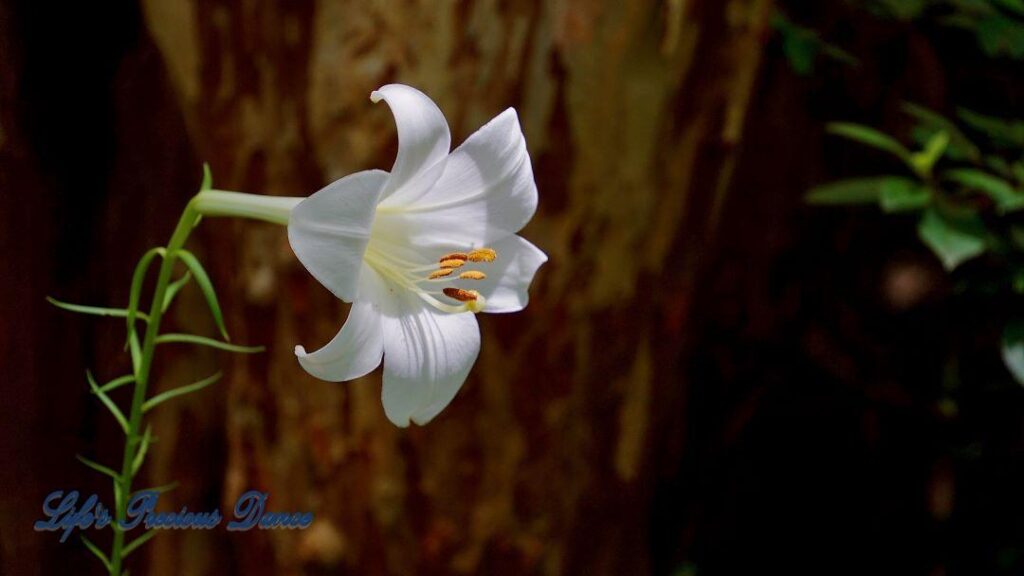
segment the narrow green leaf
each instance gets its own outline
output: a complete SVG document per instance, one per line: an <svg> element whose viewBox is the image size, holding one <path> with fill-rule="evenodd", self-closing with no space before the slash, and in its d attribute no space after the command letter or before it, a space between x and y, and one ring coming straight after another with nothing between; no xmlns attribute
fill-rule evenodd
<svg viewBox="0 0 1024 576"><path fill-rule="evenodd" d="M933 168L945 152L949 142L949 135L944 131L938 131L931 137L925 145L924 149L911 155L908 163L913 170L922 177L926 178L930 176Z"/></svg>
<svg viewBox="0 0 1024 576"><path fill-rule="evenodd" d="M73 312L106 317L117 317L122 318L127 317L128 310L120 308L110 308L81 305L64 302L47 296L46 300L53 305L59 308ZM146 314L139 312L136 318L148 322L150 318Z"/></svg>
<svg viewBox="0 0 1024 576"><path fill-rule="evenodd" d="M170 483L154 487L141 489L132 492L132 496L134 496L141 492L148 491L154 491L159 494L163 494L171 491L175 489L179 486L179 482L175 481Z"/></svg>
<svg viewBox="0 0 1024 576"><path fill-rule="evenodd" d="M128 374L114 379L106 383L99 387L99 391L104 392L109 392L130 383L135 382L135 376L132 374Z"/></svg>
<svg viewBox="0 0 1024 576"><path fill-rule="evenodd" d="M132 476L135 476L142 465L152 437L151 432L151 426L147 425L146 429L141 439L140 444L133 459L132 468Z"/></svg>
<svg viewBox="0 0 1024 576"><path fill-rule="evenodd" d="M1007 10L1022 16L1024 16L1024 0L993 0L995 4L997 4Z"/></svg>
<svg viewBox="0 0 1024 576"><path fill-rule="evenodd" d="M259 353L266 349L262 346L247 346L230 344L206 337L188 334L171 333L161 335L156 338L156 344L179 343L185 343L206 346L226 351L240 353Z"/></svg>
<svg viewBox="0 0 1024 576"><path fill-rule="evenodd" d="M830 123L827 128L830 133L847 138L868 146L876 148L894 155L905 161L909 160L911 153L895 139L875 129L862 125L850 123Z"/></svg>
<svg viewBox="0 0 1024 576"><path fill-rule="evenodd" d="M132 361L133 371L137 371L140 369L142 357L142 352L137 333L134 328L129 330L128 340L128 344L130 355Z"/></svg>
<svg viewBox="0 0 1024 576"><path fill-rule="evenodd" d="M166 257L165 249L157 247L149 250L141 257L134 270L129 295L129 302L126 317L126 324L129 331L134 330L134 321L137 316L142 285L149 267L154 258L158 256L162 258ZM129 345L126 339L126 346Z"/></svg>
<svg viewBox="0 0 1024 576"><path fill-rule="evenodd" d="M942 174L943 178L955 182L973 190L979 191L990 197L995 203L998 210L1002 213L1010 212L1024 208L1024 194L1017 192L1009 182L985 172L974 169L957 169L947 171Z"/></svg>
<svg viewBox="0 0 1024 576"><path fill-rule="evenodd" d="M971 128L989 137L996 144L1005 147L1024 148L1024 122L983 115L967 109L959 109L958 116Z"/></svg>
<svg viewBox="0 0 1024 576"><path fill-rule="evenodd" d="M97 463L80 455L76 455L77 459L90 468L96 471L109 476L117 481L119 479L119 475L112 469Z"/></svg>
<svg viewBox="0 0 1024 576"><path fill-rule="evenodd" d="M923 209L931 203L932 195L929 189L920 183L906 178L887 178L881 184L881 192L879 202L880 207L887 213L894 213L912 211Z"/></svg>
<svg viewBox="0 0 1024 576"><path fill-rule="evenodd" d="M1010 171L1019 184L1024 185L1024 162L1018 161L1011 164Z"/></svg>
<svg viewBox="0 0 1024 576"><path fill-rule="evenodd" d="M1019 384L1024 385L1024 322L1017 320L1012 320L1005 326L1003 334L1001 350L1003 360L1011 374Z"/></svg>
<svg viewBox="0 0 1024 576"><path fill-rule="evenodd" d="M998 156L988 156L984 157L984 165L994 172L998 173L1001 177L1010 178L1016 177L1015 176L1009 163L1004 159Z"/></svg>
<svg viewBox="0 0 1024 576"><path fill-rule="evenodd" d="M175 297L182 288L188 283L192 276L190 272L186 272L183 276L168 286L162 306L162 312L166 312Z"/></svg>
<svg viewBox="0 0 1024 576"><path fill-rule="evenodd" d="M823 205L873 204L879 201L883 182L888 179L896 177L879 177L875 178L863 178L844 180L834 182L815 187L805 196L805 201L810 204Z"/></svg>
<svg viewBox="0 0 1024 576"><path fill-rule="evenodd" d="M212 189L212 173L208 163L204 162L203 167L203 176L200 187L200 191L206 191Z"/></svg>
<svg viewBox="0 0 1024 576"><path fill-rule="evenodd" d="M200 390L214 383L223 375L219 372L211 376L197 382L165 391L155 396L144 402L142 409L145 412L170 399L186 394Z"/></svg>
<svg viewBox="0 0 1024 576"><path fill-rule="evenodd" d="M184 249L182 249L176 252L176 256L182 260L190 270L208 303L215 323L225 341L230 341L217 297L209 277L199 261L192 253Z"/></svg>
<svg viewBox="0 0 1024 576"><path fill-rule="evenodd" d="M157 534L156 529L150 529L144 534L126 545L122 552L123 557L127 557L132 552L147 542Z"/></svg>
<svg viewBox="0 0 1024 576"><path fill-rule="evenodd" d="M87 370L86 373L88 382L93 394L96 395L117 421L126 435L129 429L127 420L121 411L113 401L108 397L104 391L100 389L90 371Z"/></svg>
<svg viewBox="0 0 1024 576"><path fill-rule="evenodd" d="M965 159L974 162L980 161L981 155L979 149L953 122L929 109L912 103L904 103L903 110L921 123L921 128L924 128L922 146L938 132L945 131L949 137L948 155L955 160L961 160Z"/></svg>
<svg viewBox="0 0 1024 576"><path fill-rule="evenodd" d="M970 218L963 222L956 222L942 216L934 209L927 209L918 224L918 234L920 238L940 259L947 271L951 271L965 261L981 255L986 249L983 226Z"/></svg>
<svg viewBox="0 0 1024 576"><path fill-rule="evenodd" d="M111 565L110 561L104 553L84 535L80 535L81 540L86 547L91 552L101 561L108 572L111 570Z"/></svg>
<svg viewBox="0 0 1024 576"><path fill-rule="evenodd" d="M117 511L121 509L122 498L123 492L122 485L116 477L113 481L113 488L115 500L115 508L114 510L116 518ZM116 530L120 529L116 522L114 522L110 525Z"/></svg>

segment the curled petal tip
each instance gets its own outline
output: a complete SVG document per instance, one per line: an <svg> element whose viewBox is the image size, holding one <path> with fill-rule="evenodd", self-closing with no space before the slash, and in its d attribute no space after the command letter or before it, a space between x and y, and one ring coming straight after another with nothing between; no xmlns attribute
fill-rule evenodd
<svg viewBox="0 0 1024 576"><path fill-rule="evenodd" d="M303 357L307 356L307 353L304 347L300 345L296 345L294 349L294 352L297 357Z"/></svg>
<svg viewBox="0 0 1024 576"><path fill-rule="evenodd" d="M371 91L370 98L371 102L376 103L380 102L383 98L383 94L377 90Z"/></svg>

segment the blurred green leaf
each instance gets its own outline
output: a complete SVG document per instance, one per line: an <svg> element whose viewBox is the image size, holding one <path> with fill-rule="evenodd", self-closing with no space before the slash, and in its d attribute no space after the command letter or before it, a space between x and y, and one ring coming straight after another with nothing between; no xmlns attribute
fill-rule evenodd
<svg viewBox="0 0 1024 576"><path fill-rule="evenodd" d="M930 176L934 166L942 156L948 146L949 140L948 134L944 131L938 131L931 137L925 145L923 150L913 153L909 159L909 163L913 170L921 176L926 178Z"/></svg>
<svg viewBox="0 0 1024 576"><path fill-rule="evenodd" d="M1009 11L1019 15L1024 16L1024 0L991 0L996 4Z"/></svg>
<svg viewBox="0 0 1024 576"><path fill-rule="evenodd" d="M1015 59L1024 59L1024 25L1010 18L996 14L980 20L977 25L976 32L978 41L984 52L990 56L1008 56Z"/></svg>
<svg viewBox="0 0 1024 576"><path fill-rule="evenodd" d="M850 65L858 65L859 61L849 53L838 47L824 41L816 31L796 24L791 21L782 13L777 11L772 20L772 26L779 35L782 42L782 50L794 72L802 76L812 73L818 56L824 56L835 61Z"/></svg>
<svg viewBox="0 0 1024 576"><path fill-rule="evenodd" d="M893 176L887 177L861 178L837 181L812 188L805 196L805 201L810 204L822 205L875 204L879 202L883 183L888 180L901 180L905 178Z"/></svg>
<svg viewBox="0 0 1024 576"><path fill-rule="evenodd" d="M865 145L879 149L894 155L908 163L912 154L903 145L893 138L877 130L866 126L850 123L830 123L827 128L830 133L850 139Z"/></svg>
<svg viewBox="0 0 1024 576"><path fill-rule="evenodd" d="M1014 189L1010 183L986 172L974 169L956 169L943 172L943 178L960 184L966 187L983 193L992 199L1000 213L1005 213L1014 211L1024 208L1024 195Z"/></svg>
<svg viewBox="0 0 1024 576"><path fill-rule="evenodd" d="M965 109L960 109L957 114L971 128L989 137L996 145L1024 150L1024 122L1010 120L984 115Z"/></svg>
<svg viewBox="0 0 1024 576"><path fill-rule="evenodd" d="M879 205L885 213L894 213L918 210L925 208L931 203L932 196L927 187L915 181L905 178L887 178L882 181Z"/></svg>
<svg viewBox="0 0 1024 576"><path fill-rule="evenodd" d="M880 8L885 15L895 19L907 21L915 19L921 16L927 6L927 0L875 0L875 4Z"/></svg>
<svg viewBox="0 0 1024 576"><path fill-rule="evenodd" d="M1014 178L1022 185L1024 185L1024 162L1019 161L1012 164L1010 170Z"/></svg>
<svg viewBox="0 0 1024 576"><path fill-rule="evenodd" d="M1002 339L1002 357L1005 364L1011 374L1019 384L1024 385L1024 322L1017 320L1012 320L1005 326Z"/></svg>
<svg viewBox="0 0 1024 576"><path fill-rule="evenodd" d="M925 211L918 225L918 236L938 257L948 271L952 271L962 263L983 254L986 249L985 231L984 226L976 216L963 218L956 220L943 216L933 208Z"/></svg>
<svg viewBox="0 0 1024 576"><path fill-rule="evenodd" d="M915 139L922 147L940 131L944 131L949 137L949 142L946 152L949 157L954 160L968 160L974 162L980 161L981 154L977 146L950 120L924 107L911 103L906 103L903 107L905 112L919 122L915 135Z"/></svg>

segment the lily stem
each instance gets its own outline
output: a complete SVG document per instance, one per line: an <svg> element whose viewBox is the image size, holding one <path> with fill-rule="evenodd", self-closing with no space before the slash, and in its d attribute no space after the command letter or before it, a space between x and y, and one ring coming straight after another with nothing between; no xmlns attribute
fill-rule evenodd
<svg viewBox="0 0 1024 576"><path fill-rule="evenodd" d="M117 485L115 506L116 510L112 551L109 560L109 575L122 576L125 547L125 531L120 528L120 522L125 521L134 473L133 464L142 440L141 433L144 405L163 312L163 305L176 259L196 224L200 215L195 205L201 193L190 201L184 210L165 250L151 304L147 326L137 362L133 362L134 376L134 388L126 441L120 475L114 480ZM128 327L133 347L138 345L134 325Z"/></svg>

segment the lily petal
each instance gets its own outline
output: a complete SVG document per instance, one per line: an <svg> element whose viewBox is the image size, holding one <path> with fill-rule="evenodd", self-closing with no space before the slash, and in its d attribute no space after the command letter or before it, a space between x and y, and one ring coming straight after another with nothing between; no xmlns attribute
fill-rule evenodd
<svg viewBox="0 0 1024 576"><path fill-rule="evenodd" d="M316 279L340 299L350 302L355 298L364 254L368 243L377 205L387 173L379 170L370 170L349 175L327 186L296 205L291 213L288 226L288 236L291 247L300 261Z"/></svg>
<svg viewBox="0 0 1024 576"><path fill-rule="evenodd" d="M295 352L301 366L310 374L323 380L337 382L352 380L364 376L380 365L383 353L383 333L380 307L381 295L387 294L387 287L382 278L371 268L364 263L361 267L357 297L342 328L334 338L322 348L312 353L307 353L303 346L295 346Z"/></svg>
<svg viewBox="0 0 1024 576"><path fill-rule="evenodd" d="M397 201L403 197L419 195L436 181L443 168L443 161L450 151L451 138L447 122L442 112L432 100L420 91L407 85L391 84L372 92L370 98L375 103L383 100L389 105L395 118L399 143L397 156L389 178L384 187L382 198L387 198L393 195ZM436 170L428 170L436 166Z"/></svg>
<svg viewBox="0 0 1024 576"><path fill-rule="evenodd" d="M486 298L483 312L496 313L516 312L526 307L529 299L528 289L536 272L548 259L547 255L528 241L518 236L514 235L490 245L498 254L497 260L480 269L487 274L486 279L465 286L476 290Z"/></svg>
<svg viewBox="0 0 1024 576"><path fill-rule="evenodd" d="M425 424L450 403L464 382L479 353L480 347L480 332L475 315L471 313L450 314L438 312L413 295L395 297L390 310L383 310L384 364L382 400L386 416L397 426L406 428L411 420L420 425Z"/></svg>
<svg viewBox="0 0 1024 576"><path fill-rule="evenodd" d="M410 245L430 248L461 246L466 247L490 244L517 232L530 220L537 208L538 196L529 155L515 110L509 108L482 127L450 154L437 181L424 193L416 197L391 197L381 202L374 233L391 238L401 238Z"/></svg>
<svg viewBox="0 0 1024 576"><path fill-rule="evenodd" d="M337 382L352 380L365 375L380 365L383 353L383 333L380 313L375 305L368 301L358 301L352 305L349 315L343 326L336 336L322 348L308 355L302 346L296 346L295 353L301 366L310 374L323 380Z"/></svg>

